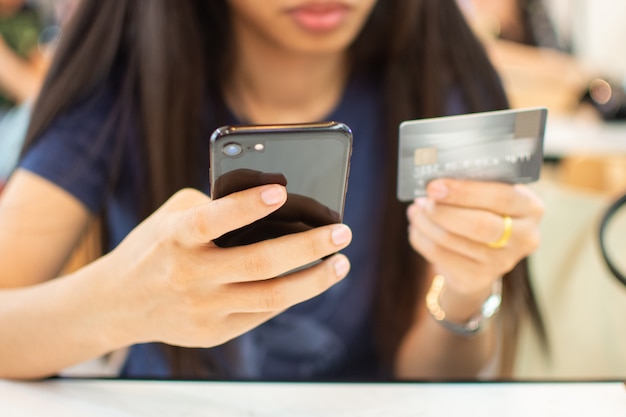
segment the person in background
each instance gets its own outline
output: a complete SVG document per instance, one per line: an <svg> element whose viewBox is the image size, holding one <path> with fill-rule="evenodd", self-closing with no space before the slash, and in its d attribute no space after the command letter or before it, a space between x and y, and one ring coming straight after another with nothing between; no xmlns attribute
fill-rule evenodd
<svg viewBox="0 0 626 417"><path fill-rule="evenodd" d="M398 124L403 120L508 108L498 76L453 0L392 0L294 1L221 0L151 1L122 0L105 2L82 2L61 40L48 78L36 104L22 160L0 200L0 377L25 379L52 376L69 366L130 345L120 377L288 380L472 379L492 368L489 378L510 378L517 331L522 320L532 320L541 331L541 319L530 288L526 258L538 245L543 203L526 185L442 179L430 182L427 195L406 206L395 198ZM300 123L332 119L350 125L355 136L344 224L335 224L240 247L218 248L212 240L267 215L286 203L286 189L272 183L211 200L207 180L209 132L225 124ZM58 272L92 216L101 216L108 236L107 254L64 277ZM492 322L482 315L482 304L502 299L502 308ZM284 274L322 258L314 267Z"/></svg>
<svg viewBox="0 0 626 417"><path fill-rule="evenodd" d="M0 112L5 113L12 107L33 97L39 89L42 82L46 67L43 56L38 47L39 36L43 26L41 18L35 9L27 5L24 0L0 0Z"/></svg>
<svg viewBox="0 0 626 417"><path fill-rule="evenodd" d="M16 161L28 121L28 110L23 104L33 97L39 89L45 74L46 60L38 47L38 40L43 24L41 17L38 12L23 0L0 0L0 191Z"/></svg>
<svg viewBox="0 0 626 417"><path fill-rule="evenodd" d="M25 137L30 117L31 104L34 100L44 80L61 26L71 15L79 0L56 0L50 4L43 2L27 2L23 0L0 0L0 191L16 164L23 141Z"/></svg>
<svg viewBox="0 0 626 417"><path fill-rule="evenodd" d="M500 39L525 45L556 49L564 51L568 48L559 41L543 0L458 0L461 6L470 18L476 30L480 33L489 34Z"/></svg>
<svg viewBox="0 0 626 417"><path fill-rule="evenodd" d="M594 78L593 74L579 62L557 38L554 28L542 0L457 0L476 34L483 40L492 61L502 77L511 105L515 107L547 106L551 112L561 115L570 115L576 113L589 113L589 106L581 106L581 102Z"/></svg>

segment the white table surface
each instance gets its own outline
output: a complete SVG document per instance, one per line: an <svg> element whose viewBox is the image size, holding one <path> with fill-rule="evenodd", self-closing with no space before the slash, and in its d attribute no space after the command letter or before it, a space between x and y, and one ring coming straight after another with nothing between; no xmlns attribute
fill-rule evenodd
<svg viewBox="0 0 626 417"><path fill-rule="evenodd" d="M12 417L33 416L95 416L119 417L140 416L208 416L217 417L270 416L275 417L298 416L308 417L327 416L339 417L352 416L366 417L371 416L397 417L408 416L452 416L456 417L517 416L581 416L626 417L626 388L621 382L554 383L440 383L359 384L337 383L326 384L304 383L178 382L104 380L53 380L42 382L12 382L0 380L0 416Z"/></svg>

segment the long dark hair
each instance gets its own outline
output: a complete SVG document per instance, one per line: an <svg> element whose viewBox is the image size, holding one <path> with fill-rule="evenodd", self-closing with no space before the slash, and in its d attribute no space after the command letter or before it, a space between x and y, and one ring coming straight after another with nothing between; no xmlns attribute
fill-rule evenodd
<svg viewBox="0 0 626 417"><path fill-rule="evenodd" d="M201 115L208 95L215 111L215 120L218 125L225 109L221 96L220 84L228 70L230 33L228 7L225 0L171 0L151 1L120 0L100 2L83 1L63 36L52 67L35 107L26 146L32 145L55 118L104 84L116 86L117 104L109 118L113 127L131 113L136 116L148 181L141 195L143 217L151 212L176 191L185 186L202 187L206 171L191 162L207 149L198 149L201 135L206 134ZM386 139L389 148L386 174L391 184L395 176L397 125L403 120L445 114L446 93L455 88L462 96L469 112L507 108L507 101L497 75L480 44L469 29L454 0L383 0L378 2L364 29L349 50L353 75L363 73L380 81L384 90ZM378 337L382 357L391 360L412 319L416 303L423 298L424 284L418 279L425 271L426 261L411 249L406 238L406 206L396 202L394 186L389 186L384 197L386 226L380 249L384 260L379 272ZM505 347L504 357L509 374L520 317L528 312L543 335L540 316L532 294L525 259L505 277L503 322ZM195 350L171 348L175 377L206 377L194 356Z"/></svg>

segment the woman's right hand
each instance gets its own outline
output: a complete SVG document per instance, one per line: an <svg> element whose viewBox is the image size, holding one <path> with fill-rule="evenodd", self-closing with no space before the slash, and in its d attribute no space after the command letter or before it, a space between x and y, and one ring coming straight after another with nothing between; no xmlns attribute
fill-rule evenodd
<svg viewBox="0 0 626 417"><path fill-rule="evenodd" d="M345 277L350 267L345 255L337 254L309 268L276 278L282 274L325 257L346 247L352 238L348 226L336 224L240 247L218 248L212 241L223 234L266 216L286 202L286 189L274 183L239 192L214 200L196 190L186 189L177 193L152 215L134 229L116 249L100 260L112 272L111 290L116 298L111 334L116 345L121 346L142 342L157 341L180 346L199 347L216 346L244 333L290 307L318 295Z"/></svg>

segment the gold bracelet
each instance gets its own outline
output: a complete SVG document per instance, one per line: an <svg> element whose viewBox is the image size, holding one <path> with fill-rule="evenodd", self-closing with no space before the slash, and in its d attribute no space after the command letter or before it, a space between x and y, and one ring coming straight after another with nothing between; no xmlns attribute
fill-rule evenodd
<svg viewBox="0 0 626 417"><path fill-rule="evenodd" d="M477 334L496 313L501 305L502 283L502 279L500 278L494 282L491 293L481 307L480 311L464 323L458 323L447 320L445 311L441 307L439 301L441 295L445 288L445 279L443 275L437 274L434 278L430 288L426 296L426 306L429 313L433 318L436 321L444 327L454 333L463 336L471 336Z"/></svg>

